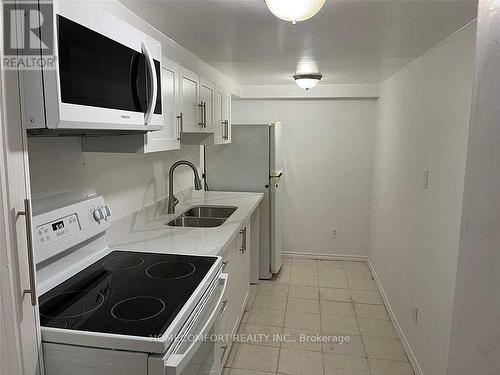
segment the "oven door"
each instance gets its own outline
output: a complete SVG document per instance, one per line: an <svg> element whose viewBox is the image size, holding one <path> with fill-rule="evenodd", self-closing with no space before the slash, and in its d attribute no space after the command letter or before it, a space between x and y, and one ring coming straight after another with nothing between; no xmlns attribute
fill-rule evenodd
<svg viewBox="0 0 500 375"><path fill-rule="evenodd" d="M228 278L227 274L221 273L215 286L210 292L208 296L200 304L200 308L192 314L192 316L185 325L178 339L174 342L172 351L162 357L149 357L149 375L199 375L203 374L208 375L219 375L222 369L222 365L220 360L223 354L221 347L222 343L215 339L220 323L221 314L224 310L224 305L222 300L226 287Z"/></svg>
<svg viewBox="0 0 500 375"><path fill-rule="evenodd" d="M47 125L49 128L66 129L124 130L140 131L159 130L163 127L161 84L161 47L159 43L122 20L107 12L78 2L54 1L54 36L57 60L57 69L44 75L49 82L45 86L46 104L49 110Z"/></svg>

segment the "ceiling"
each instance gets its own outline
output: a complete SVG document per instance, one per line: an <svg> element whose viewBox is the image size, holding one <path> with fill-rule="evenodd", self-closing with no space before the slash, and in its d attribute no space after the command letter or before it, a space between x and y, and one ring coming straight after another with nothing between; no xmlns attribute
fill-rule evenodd
<svg viewBox="0 0 500 375"><path fill-rule="evenodd" d="M418 56L475 18L477 4L475 0L456 1L452 0L436 0L432 1L414 0L383 1L375 0L327 0L323 9L313 18L295 25L280 20L271 14L263 0L121 0L122 3L174 40L242 85L290 84L299 62L313 60L324 76L322 83L377 83L382 81L414 58Z"/></svg>

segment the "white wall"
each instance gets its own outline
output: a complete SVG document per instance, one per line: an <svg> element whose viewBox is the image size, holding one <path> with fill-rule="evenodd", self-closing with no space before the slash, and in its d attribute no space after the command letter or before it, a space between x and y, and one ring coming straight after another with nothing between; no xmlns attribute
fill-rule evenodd
<svg viewBox="0 0 500 375"><path fill-rule="evenodd" d="M41 138L28 138L32 194L36 204L35 209L43 210L44 206L39 202L51 195L69 193L70 197L80 197L94 193L104 196L113 211L113 220L128 214L144 206L168 195L168 172L171 165L178 160L187 159L199 166L199 146L182 146L182 150L156 153L147 155L131 154L81 153L81 139L77 137ZM175 191L185 190L193 185L193 174L189 168L183 166L178 168L175 175Z"/></svg>
<svg viewBox="0 0 500 375"><path fill-rule="evenodd" d="M475 26L469 25L448 38L389 78L382 84L378 111L370 229L369 256L384 288L397 319L425 375L442 375L446 373L454 295L468 130L472 90ZM430 171L429 190L422 189L424 168ZM413 324L412 303L418 304L420 311L418 324Z"/></svg>
<svg viewBox="0 0 500 375"><path fill-rule="evenodd" d="M475 80L465 179L465 183L455 299L448 375L467 375L471 374L492 375L500 375L500 179L500 78L499 74L500 48L500 2L492 0L479 2L478 30Z"/></svg>
<svg viewBox="0 0 500 375"><path fill-rule="evenodd" d="M285 195L285 250L291 252L304 252L326 254L367 255L368 223L370 204L370 183L372 175L372 158L376 112L376 100L243 100L233 101L232 116L233 123L259 123L277 121L283 121L284 166L286 175ZM335 225L339 229L337 240L332 238L332 229Z"/></svg>

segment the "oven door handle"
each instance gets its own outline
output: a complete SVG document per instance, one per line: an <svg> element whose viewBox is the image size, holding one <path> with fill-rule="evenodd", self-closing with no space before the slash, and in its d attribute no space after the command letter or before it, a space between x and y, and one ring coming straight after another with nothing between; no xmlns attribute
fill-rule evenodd
<svg viewBox="0 0 500 375"><path fill-rule="evenodd" d="M148 86L148 103L147 108L145 114L145 125L148 125L151 121L154 111L156 104L158 91L157 82L157 78L155 66L154 61L150 52L146 44L141 42L141 50L145 57L146 61L146 65L149 71L150 83Z"/></svg>
<svg viewBox="0 0 500 375"><path fill-rule="evenodd" d="M180 374L184 368L188 363L202 342L198 339L194 339L190 346L181 354L171 353L164 363L164 367L172 369L174 374ZM202 336L208 333L218 317L219 309L221 303L227 286L228 278L228 274L222 272L219 277L219 282L221 282L223 286L218 300L206 323L200 331L194 334ZM166 374L171 374L167 370ZM191 333L186 333L191 336ZM208 305L211 302L207 302Z"/></svg>

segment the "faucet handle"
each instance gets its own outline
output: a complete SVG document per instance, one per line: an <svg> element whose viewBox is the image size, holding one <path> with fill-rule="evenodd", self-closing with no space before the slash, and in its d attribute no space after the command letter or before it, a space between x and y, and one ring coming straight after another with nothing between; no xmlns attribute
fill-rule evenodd
<svg viewBox="0 0 500 375"><path fill-rule="evenodd" d="M170 194L168 198L167 209L167 213L170 214L174 214L176 205L180 202L179 201L173 194L171 196Z"/></svg>

